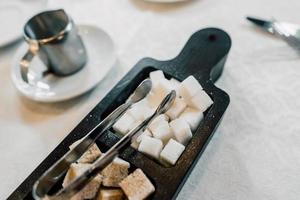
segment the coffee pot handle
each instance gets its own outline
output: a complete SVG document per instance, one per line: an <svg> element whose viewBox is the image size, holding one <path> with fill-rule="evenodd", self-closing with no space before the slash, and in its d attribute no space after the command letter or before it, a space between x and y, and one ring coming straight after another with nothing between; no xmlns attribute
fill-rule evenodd
<svg viewBox="0 0 300 200"><path fill-rule="evenodd" d="M36 54L38 50L38 44L36 43L30 43L29 46L29 48L26 53L22 58L20 62L20 66L21 74L22 79L27 83L28 83L28 74L30 63Z"/></svg>

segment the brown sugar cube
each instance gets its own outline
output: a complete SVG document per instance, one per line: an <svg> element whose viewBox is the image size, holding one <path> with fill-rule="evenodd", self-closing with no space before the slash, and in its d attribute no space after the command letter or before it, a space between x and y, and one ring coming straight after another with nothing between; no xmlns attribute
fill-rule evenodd
<svg viewBox="0 0 300 200"><path fill-rule="evenodd" d="M153 185L143 172L141 169L136 169L133 173L128 176L122 181L121 181L119 185L126 195L129 200L141 200L146 198L152 193L156 190L155 189Z"/></svg>
<svg viewBox="0 0 300 200"><path fill-rule="evenodd" d="M104 186L111 187L119 187L119 183L126 177L128 176L128 169L130 166L131 165L127 162L119 158L115 158L108 166L101 171L101 175L103 176L103 180L102 183Z"/></svg>
<svg viewBox="0 0 300 200"><path fill-rule="evenodd" d="M96 159L100 157L102 153L101 152L96 144L92 145L80 158L77 162L82 163L91 163L95 161Z"/></svg>
<svg viewBox="0 0 300 200"><path fill-rule="evenodd" d="M99 174L94 178L83 188L70 199L72 200L76 200L93 199L96 195L101 184L102 180L102 176ZM65 187L68 185L75 179L79 176L86 170L91 166L91 164L83 163L75 163L71 165L66 175L62 185Z"/></svg>
<svg viewBox="0 0 300 200"><path fill-rule="evenodd" d="M94 144L76 161L79 163L91 163L95 161L96 159L100 157L102 153L101 152L96 144ZM74 147L82 141L81 139L77 141L72 144L69 148L71 149L76 148Z"/></svg>
<svg viewBox="0 0 300 200"><path fill-rule="evenodd" d="M96 199L97 200L122 200L124 195L121 189L103 188L101 188Z"/></svg>

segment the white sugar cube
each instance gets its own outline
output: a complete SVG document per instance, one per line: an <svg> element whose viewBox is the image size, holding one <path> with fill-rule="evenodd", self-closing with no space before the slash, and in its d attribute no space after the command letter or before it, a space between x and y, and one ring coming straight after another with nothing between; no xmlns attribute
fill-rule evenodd
<svg viewBox="0 0 300 200"><path fill-rule="evenodd" d="M139 114L135 115L135 117L133 116L133 117L135 120L135 125L137 122L141 122L143 121L152 115L155 111L155 110L149 107L144 107L141 109L139 109ZM128 113L131 113L130 110L128 110ZM130 126L133 127L133 126L134 125ZM131 114L130 115L132 116Z"/></svg>
<svg viewBox="0 0 300 200"><path fill-rule="evenodd" d="M158 70L150 72L149 76L152 82L153 81L154 82L158 80L163 79L165 78L164 74L161 70Z"/></svg>
<svg viewBox="0 0 300 200"><path fill-rule="evenodd" d="M135 128L143 122L142 120L137 120L130 126L129 131L133 130Z"/></svg>
<svg viewBox="0 0 300 200"><path fill-rule="evenodd" d="M146 97L149 103L149 106L154 109L156 109L160 103L161 103L164 98L165 97L161 94L157 94L151 91L147 96L148 97Z"/></svg>
<svg viewBox="0 0 300 200"><path fill-rule="evenodd" d="M150 115L154 113L154 109L150 107L149 103L148 103L147 99L144 99L136 103L127 111L131 116L137 120L143 120L150 116Z"/></svg>
<svg viewBox="0 0 300 200"><path fill-rule="evenodd" d="M158 81L157 86L158 87L154 88L156 90L153 90L154 92L155 93L159 95L159 94L163 96L164 98L173 88L170 82L168 82L170 81L166 79L162 79Z"/></svg>
<svg viewBox="0 0 300 200"><path fill-rule="evenodd" d="M181 82L173 78L172 77L169 81L172 87L172 89L176 91L176 95L179 97L180 96L178 90L179 87Z"/></svg>
<svg viewBox="0 0 300 200"><path fill-rule="evenodd" d="M133 138L132 140L131 147L135 148L133 149L138 149L138 147L143 137L146 136L152 137L152 133L147 129L138 136Z"/></svg>
<svg viewBox="0 0 300 200"><path fill-rule="evenodd" d="M187 106L185 102L182 98L176 97L173 103L169 109L168 109L166 113L170 118L172 120L178 117L183 111L186 107Z"/></svg>
<svg viewBox="0 0 300 200"><path fill-rule="evenodd" d="M147 94L147 99L151 108L155 108L155 110L158 106L170 91L173 89L171 83L166 79L160 79L162 80L158 80L158 81L152 89L148 96Z"/></svg>
<svg viewBox="0 0 300 200"><path fill-rule="evenodd" d="M179 117L180 118L181 118L187 122L189 124L192 131L195 131L198 126L200 122L203 118L203 114L202 111L198 110L193 108L187 107Z"/></svg>
<svg viewBox="0 0 300 200"><path fill-rule="evenodd" d="M164 79L165 79L165 77L162 71L161 70L157 70L157 71L150 72L149 77L150 75L150 80L152 81L152 85L155 89L157 83L158 83L159 80Z"/></svg>
<svg viewBox="0 0 300 200"><path fill-rule="evenodd" d="M127 113L126 113L122 116L121 116L113 126L113 129L117 132L124 135L129 131L135 121L135 120L132 116Z"/></svg>
<svg viewBox="0 0 300 200"><path fill-rule="evenodd" d="M187 100L193 97L198 91L202 90L202 86L199 83L193 76L189 76L182 82L180 84L178 88L179 95L183 97L183 98Z"/></svg>
<svg viewBox="0 0 300 200"><path fill-rule="evenodd" d="M186 101L189 106L193 107L202 111L203 112L207 110L213 103L212 99L210 97L205 91L201 90L202 91L197 92L197 94L192 98L187 101Z"/></svg>
<svg viewBox="0 0 300 200"><path fill-rule="evenodd" d="M163 94L168 93L168 90L172 89L172 86L169 80L165 78L159 78L161 79L153 80L152 85L151 91L155 93L165 95Z"/></svg>
<svg viewBox="0 0 300 200"><path fill-rule="evenodd" d="M168 116L164 114L161 114L159 115L155 118L153 120L148 126L151 131L153 131L158 125L161 121L165 121L168 122L169 118Z"/></svg>
<svg viewBox="0 0 300 200"><path fill-rule="evenodd" d="M179 118L172 121L171 120L170 126L172 131L174 135L176 140L181 143L181 144L186 145L191 138L192 138L192 134L188 123L184 120L180 118Z"/></svg>
<svg viewBox="0 0 300 200"><path fill-rule="evenodd" d="M144 136L141 141L140 146L139 144L138 151L139 151L148 155L154 158L157 158L158 160L161 150L162 152L163 145L162 141L156 138L153 138L148 136Z"/></svg>
<svg viewBox="0 0 300 200"><path fill-rule="evenodd" d="M141 169L136 169L133 173L126 177L120 184L121 189L123 190L126 195L128 200L140 200L147 199L148 196L155 191L155 188L151 182L143 172Z"/></svg>
<svg viewBox="0 0 300 200"><path fill-rule="evenodd" d="M143 120L147 119L149 117L154 114L155 110L156 109L152 108L149 106L150 107L146 107L140 112L143 112Z"/></svg>
<svg viewBox="0 0 300 200"><path fill-rule="evenodd" d="M169 122L170 118L165 114L160 114L162 115L164 120L168 122Z"/></svg>
<svg viewBox="0 0 300 200"><path fill-rule="evenodd" d="M180 81L176 80L178 79L171 78L170 81L170 82L174 87L175 88L179 86L180 85Z"/></svg>
<svg viewBox="0 0 300 200"><path fill-rule="evenodd" d="M154 138L160 139L165 145L169 140L169 139L173 137L173 134L171 130L168 122L164 120L163 120L156 124L158 125L152 129L151 130Z"/></svg>
<svg viewBox="0 0 300 200"><path fill-rule="evenodd" d="M152 134L147 128L143 133L136 138L136 141L140 143L143 137L146 136L152 137Z"/></svg>
<svg viewBox="0 0 300 200"><path fill-rule="evenodd" d="M163 149L160 155L161 160L168 163L174 165L184 150L185 148L186 147L175 140L174 139L170 139L166 145Z"/></svg>
<svg viewBox="0 0 300 200"><path fill-rule="evenodd" d="M145 100L142 100L138 102L132 105L133 106L129 109L128 109L127 113L133 117L133 118L137 120L141 120L143 119L143 115L141 111L145 106L146 103Z"/></svg>

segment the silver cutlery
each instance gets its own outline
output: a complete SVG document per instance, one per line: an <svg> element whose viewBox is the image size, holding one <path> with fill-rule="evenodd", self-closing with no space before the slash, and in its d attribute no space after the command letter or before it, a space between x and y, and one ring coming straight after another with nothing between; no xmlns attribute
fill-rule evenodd
<svg viewBox="0 0 300 200"><path fill-rule="evenodd" d="M126 111L131 105L143 99L150 91L152 87L151 79L146 79L138 86L127 102L121 105L103 120L84 137L82 138L81 142L69 151L41 176L35 184L33 190L33 195L36 199L40 199L46 195L49 191L49 190L60 178L67 171L71 164L77 161L83 154L85 152L93 145L97 138L98 138L112 126Z"/></svg>
<svg viewBox="0 0 300 200"><path fill-rule="evenodd" d="M92 164L92 166L73 181L66 187L62 189L52 196L46 196L47 200L61 200L70 198L80 190L94 177L109 164L112 162L115 157L117 157L123 148L129 145L133 138L137 137L142 133L155 117L166 112L172 104L175 98L176 93L173 89L162 101L154 113L137 126L124 136L106 152Z"/></svg>
<svg viewBox="0 0 300 200"><path fill-rule="evenodd" d="M285 22L280 22L274 19L270 20L265 20L257 18L251 17L247 17L247 21L248 20L253 23L259 27L263 30L271 34L278 36L288 43L291 46L296 49L300 52L300 26L298 25Z"/></svg>

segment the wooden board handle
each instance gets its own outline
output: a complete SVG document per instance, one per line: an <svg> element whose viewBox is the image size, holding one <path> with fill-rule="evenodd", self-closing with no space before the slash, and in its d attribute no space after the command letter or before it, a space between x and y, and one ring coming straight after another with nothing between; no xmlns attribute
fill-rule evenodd
<svg viewBox="0 0 300 200"><path fill-rule="evenodd" d="M207 28L196 32L191 36L185 45L183 49L176 58L172 59L174 63L180 63L180 66L177 66L177 70L182 72L184 74L192 74L198 79L210 79L215 82L221 74L223 69L226 58L231 46L231 40L228 34L221 29L213 28Z"/></svg>

